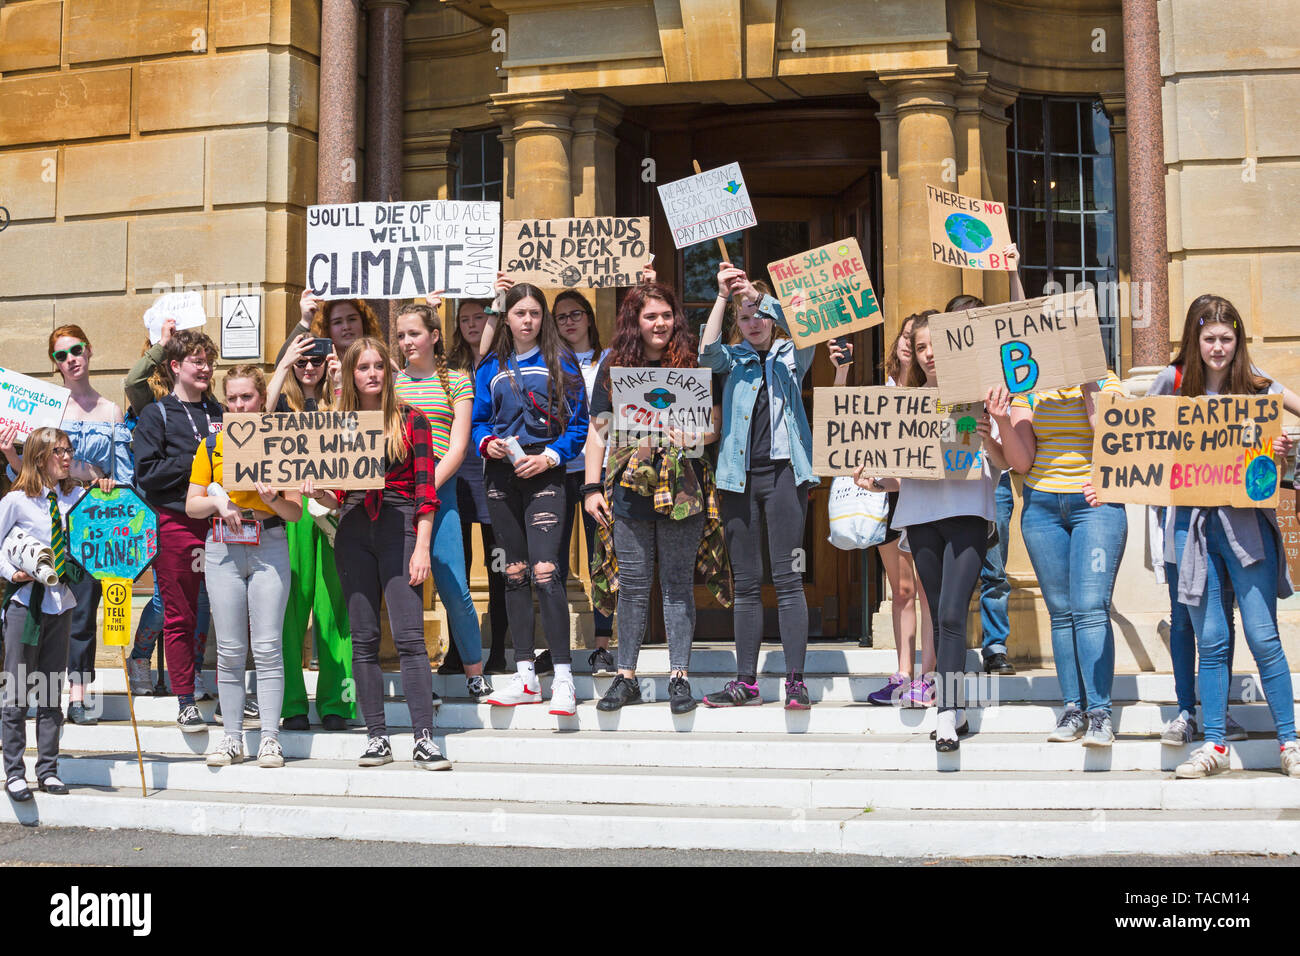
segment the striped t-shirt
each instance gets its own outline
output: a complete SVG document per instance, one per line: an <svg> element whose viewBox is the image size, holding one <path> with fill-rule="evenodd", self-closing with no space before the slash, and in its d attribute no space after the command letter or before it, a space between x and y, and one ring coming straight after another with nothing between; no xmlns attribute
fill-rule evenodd
<svg viewBox="0 0 1300 956"><path fill-rule="evenodd" d="M472 401L474 396L473 384L464 371L448 368L448 378L452 394L449 402L437 372L424 379L413 379L404 371L399 372L395 381L395 389L400 398L423 413L430 423L432 435L431 444L435 458L445 457L449 449L455 405L462 401Z"/></svg>
<svg viewBox="0 0 1300 956"><path fill-rule="evenodd" d="M1081 385L1013 397L1012 406L1031 409L1033 413L1033 426L1036 442L1036 451L1032 467L1025 480L1029 487L1046 492L1061 493L1078 493L1090 478L1094 432L1089 421ZM1125 395L1119 379L1108 370L1106 377L1098 381L1102 391Z"/></svg>

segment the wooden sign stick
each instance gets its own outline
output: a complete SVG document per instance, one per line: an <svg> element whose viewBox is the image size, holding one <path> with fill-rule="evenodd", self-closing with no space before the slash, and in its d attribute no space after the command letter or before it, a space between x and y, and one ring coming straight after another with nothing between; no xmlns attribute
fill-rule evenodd
<svg viewBox="0 0 1300 956"><path fill-rule="evenodd" d="M148 794L138 733L138 727L134 710L133 697L130 684L130 679L125 645L120 647L123 673L126 680L128 703L135 740L142 787L142 796L147 798Z"/></svg>
<svg viewBox="0 0 1300 956"><path fill-rule="evenodd" d="M723 238L719 235L716 239L720 253L722 262L731 262L725 242ZM692 160L694 172L698 175L702 172L700 165L697 160ZM737 298L733 294L732 299Z"/></svg>

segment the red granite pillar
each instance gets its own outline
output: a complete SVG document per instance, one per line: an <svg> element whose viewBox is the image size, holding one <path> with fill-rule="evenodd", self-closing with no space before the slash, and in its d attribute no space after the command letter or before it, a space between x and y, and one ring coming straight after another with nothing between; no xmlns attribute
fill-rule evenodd
<svg viewBox="0 0 1300 956"><path fill-rule="evenodd" d="M402 199L403 138L403 110L404 20L408 4L405 0L366 0L367 28L366 144L365 198L370 201L392 202ZM386 302L373 302L391 348L398 301L390 300Z"/></svg>
<svg viewBox="0 0 1300 956"><path fill-rule="evenodd" d="M323 0L321 19L321 52L319 86L318 179L317 203L353 203L358 200L356 141L357 54L359 10L356 0Z"/></svg>

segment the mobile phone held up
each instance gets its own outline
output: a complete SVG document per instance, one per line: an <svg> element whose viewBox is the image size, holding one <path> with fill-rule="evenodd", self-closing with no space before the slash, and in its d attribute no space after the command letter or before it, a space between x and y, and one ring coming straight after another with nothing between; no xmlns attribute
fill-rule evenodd
<svg viewBox="0 0 1300 956"><path fill-rule="evenodd" d="M320 337L315 337L312 342L312 346L305 354L306 356L321 357L327 357L331 352L333 348L333 343L330 338Z"/></svg>

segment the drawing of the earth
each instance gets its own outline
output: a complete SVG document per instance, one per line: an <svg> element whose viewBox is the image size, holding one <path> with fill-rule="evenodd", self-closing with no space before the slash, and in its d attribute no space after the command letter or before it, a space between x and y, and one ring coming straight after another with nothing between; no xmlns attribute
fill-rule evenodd
<svg viewBox="0 0 1300 956"><path fill-rule="evenodd" d="M953 213L945 220L944 228L951 242L960 249L969 253L979 253L985 251L992 245L993 237L990 230L983 222L964 213Z"/></svg>
<svg viewBox="0 0 1300 956"><path fill-rule="evenodd" d="M1269 499L1274 493L1277 487L1278 475L1276 464L1272 457L1265 455L1261 455L1253 460L1247 467L1245 477L1245 487L1249 498L1253 501L1261 501Z"/></svg>

